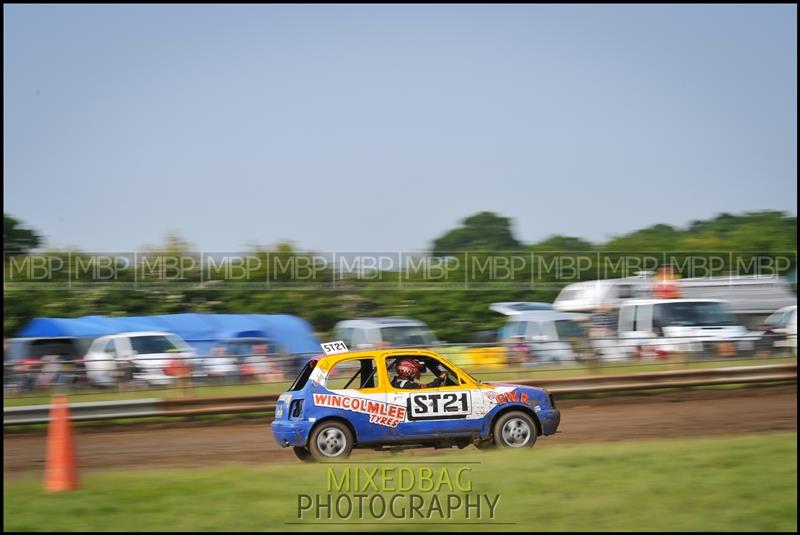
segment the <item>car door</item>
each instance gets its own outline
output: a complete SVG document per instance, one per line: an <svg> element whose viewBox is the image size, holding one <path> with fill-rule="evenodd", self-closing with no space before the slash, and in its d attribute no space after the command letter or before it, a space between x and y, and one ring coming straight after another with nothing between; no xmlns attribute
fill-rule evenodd
<svg viewBox="0 0 800 535"><path fill-rule="evenodd" d="M478 386L456 368L439 358L428 354L422 355L412 353L407 355L394 355L386 359L387 375L390 382L387 387L387 402L394 405L400 405L406 407L406 418L393 430L392 435L397 441L413 437L431 438L472 434L480 430L485 409L482 394ZM403 358L412 358L425 361L425 368L431 372L435 369L448 371L448 385L415 389L402 389L391 385L391 378L395 375L392 368L394 363ZM430 381L433 374L420 378L419 384L424 384Z"/></svg>
<svg viewBox="0 0 800 535"><path fill-rule="evenodd" d="M359 443L384 441L390 429L396 426L404 415L403 407L390 407L386 401L385 389L382 384L383 377L378 370L375 357L371 355L363 355L356 357L343 359L335 363L327 373L319 391L312 392L313 406L325 409L319 415L331 415L341 417L350 422L357 434Z"/></svg>

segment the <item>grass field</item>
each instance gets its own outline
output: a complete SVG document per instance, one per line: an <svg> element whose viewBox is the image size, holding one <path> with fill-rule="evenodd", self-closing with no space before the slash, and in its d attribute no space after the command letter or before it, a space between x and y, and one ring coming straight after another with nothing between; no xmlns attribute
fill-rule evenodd
<svg viewBox="0 0 800 535"><path fill-rule="evenodd" d="M599 374L619 374L687 369L696 369L735 366L747 366L773 364L795 364L798 360L792 356L779 358L709 359L613 363L607 363L591 368L581 365L568 365L499 369L464 366L466 370L482 381L501 381L521 379L572 377ZM278 383L229 385L199 385L188 388L169 388L120 391L105 389L77 389L67 393L71 402L101 401L152 398L210 397L278 394L286 390L292 381ZM50 403L51 395L46 393L27 393L16 395L12 394L4 396L4 407L44 404Z"/></svg>
<svg viewBox="0 0 800 535"><path fill-rule="evenodd" d="M706 531L797 531L797 494L796 433L778 433L728 438L676 439L539 447L531 451L481 453L472 449L434 457L377 455L369 464L336 465L333 469L340 475L346 466L370 469L429 466L437 475L444 466L451 475L460 468L469 466L473 499L482 494L499 497L495 519L481 518L490 525L465 524L463 509L443 522L438 514L427 521L392 520L383 525L363 523L374 519L368 515L354 524L340 524L341 518L318 522L307 513L302 522L297 519L298 494L327 495L326 476L329 466L296 463L265 466L235 465L203 470L134 470L88 474L82 479L82 489L72 493L48 495L41 491L41 481L23 478L4 481L4 530L259 530L462 530L466 529L551 531L555 530ZM429 505L435 494L417 491ZM384 491L387 500L397 492ZM446 487L438 496L449 494Z"/></svg>

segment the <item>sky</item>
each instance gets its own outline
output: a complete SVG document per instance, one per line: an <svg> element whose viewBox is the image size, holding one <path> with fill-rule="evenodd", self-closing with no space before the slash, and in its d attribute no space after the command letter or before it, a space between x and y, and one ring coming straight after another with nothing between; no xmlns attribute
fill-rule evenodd
<svg viewBox="0 0 800 535"><path fill-rule="evenodd" d="M127 251L161 243L170 231L205 251L239 251L289 240L302 249L353 251L421 250L472 213L490 210L511 218L516 237L527 244L560 233L599 242L658 222L679 226L718 214L768 209L797 213L797 8L789 5L575 6L517 5L325 5L65 6L4 5L4 211L40 232L50 247L77 247L86 251Z"/></svg>

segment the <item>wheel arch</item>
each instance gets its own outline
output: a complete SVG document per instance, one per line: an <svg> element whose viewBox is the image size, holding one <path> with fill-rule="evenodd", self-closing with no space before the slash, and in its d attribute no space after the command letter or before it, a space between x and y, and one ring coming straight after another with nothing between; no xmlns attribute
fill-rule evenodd
<svg viewBox="0 0 800 535"><path fill-rule="evenodd" d="M536 428L537 436L542 436L543 434L541 422L535 412L528 406L519 404L515 404L502 408L493 415L489 424L488 430L490 434L492 433L496 422L500 417L507 413L517 411L522 412L530 416L533 421Z"/></svg>

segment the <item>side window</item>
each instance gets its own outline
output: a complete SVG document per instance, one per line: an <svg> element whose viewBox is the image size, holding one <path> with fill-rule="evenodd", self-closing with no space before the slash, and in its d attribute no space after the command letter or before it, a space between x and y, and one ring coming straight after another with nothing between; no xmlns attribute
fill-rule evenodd
<svg viewBox="0 0 800 535"><path fill-rule="evenodd" d="M357 328L352 330L351 345L347 346L350 347L356 348L365 347L368 343L365 334L365 330Z"/></svg>
<svg viewBox="0 0 800 535"><path fill-rule="evenodd" d="M541 324L537 322L527 322L527 338L532 339L542 336Z"/></svg>
<svg viewBox="0 0 800 535"><path fill-rule="evenodd" d="M663 306L655 305L652 310L652 327L654 332L659 336L663 336L663 327L668 326L668 318L665 317L665 311Z"/></svg>
<svg viewBox="0 0 800 535"><path fill-rule="evenodd" d="M111 355L115 355L116 353L115 343L114 339L110 339L104 348L104 352L107 354Z"/></svg>
<svg viewBox="0 0 800 535"><path fill-rule="evenodd" d="M542 324L542 329L545 341L557 341L559 338L555 323L551 321Z"/></svg>
<svg viewBox="0 0 800 535"><path fill-rule="evenodd" d="M508 324L508 326L505 334L508 337L519 337L525 335L526 326L526 322L516 321Z"/></svg>
<svg viewBox="0 0 800 535"><path fill-rule="evenodd" d="M443 363L432 357L414 355L412 356L402 356L386 358L387 372L390 379L397 377L396 365L400 362L407 359L414 360L421 366L419 379L413 381L420 385L428 388L432 388L448 386L458 386L464 383L455 372ZM444 384L435 385L437 378L443 373L447 374Z"/></svg>
<svg viewBox="0 0 800 535"><path fill-rule="evenodd" d="M338 363L329 371L326 381L325 387L330 390L335 390L354 389L358 390L374 388L378 386L378 378L377 369L373 358L364 358L345 360Z"/></svg>

